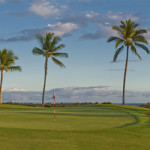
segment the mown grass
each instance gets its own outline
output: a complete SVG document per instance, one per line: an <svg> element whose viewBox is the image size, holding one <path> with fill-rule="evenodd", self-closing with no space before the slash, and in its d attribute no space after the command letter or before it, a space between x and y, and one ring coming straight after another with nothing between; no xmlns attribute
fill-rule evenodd
<svg viewBox="0 0 150 150"><path fill-rule="evenodd" d="M0 149L5 150L51 150L49 149L57 150L61 149L62 150L149 150L150 144L150 116L146 114L150 114L150 110L143 108L136 107L132 106L108 105L91 105L75 107L64 108L56 108L56 120L53 119L53 108L44 108L46 109L31 107L24 106L6 105L0 105Z"/></svg>

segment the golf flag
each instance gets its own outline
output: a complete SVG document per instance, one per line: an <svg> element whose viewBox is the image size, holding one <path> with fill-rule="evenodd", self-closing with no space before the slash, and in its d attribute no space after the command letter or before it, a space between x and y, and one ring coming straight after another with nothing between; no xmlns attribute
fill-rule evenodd
<svg viewBox="0 0 150 150"><path fill-rule="evenodd" d="M53 92L53 96L52 99L55 99L55 92Z"/></svg>
<svg viewBox="0 0 150 150"><path fill-rule="evenodd" d="M53 92L53 97L52 98L54 101L54 121L55 119L55 92Z"/></svg>

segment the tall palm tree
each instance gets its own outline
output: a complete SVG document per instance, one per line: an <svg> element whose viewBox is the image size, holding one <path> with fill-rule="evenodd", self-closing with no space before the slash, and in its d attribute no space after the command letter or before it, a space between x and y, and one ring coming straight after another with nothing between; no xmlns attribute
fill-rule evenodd
<svg viewBox="0 0 150 150"><path fill-rule="evenodd" d="M144 45L149 43L147 41L143 34L147 33L147 30L143 29L137 29L137 28L139 25L129 19L130 20L126 20L126 22L122 21L120 26L113 26L112 29L116 31L117 31L118 35L117 37L110 37L108 40L108 42L112 42L112 41L116 42L115 48L117 49L114 56L113 61L115 62L117 60L118 56L126 46L126 60L124 73L123 88L123 95L122 104L125 105L125 89L126 77L128 62L129 49L136 55L137 55L140 60L141 58L137 51L136 47L140 48L145 51L145 52L149 54L149 49ZM118 47L119 45L119 49Z"/></svg>
<svg viewBox="0 0 150 150"><path fill-rule="evenodd" d="M14 55L12 51L8 50L6 48L1 51L0 52L0 65L1 77L0 92L0 104L2 104L2 88L3 76L3 72L6 71L6 72L11 71L21 71L21 67L19 66L14 66L15 64L15 60L18 60L18 57Z"/></svg>
<svg viewBox="0 0 150 150"><path fill-rule="evenodd" d="M58 51L65 47L65 45L63 44L58 45L58 42L62 39L58 38L60 37L54 36L54 33L46 33L46 37L44 37L40 34L37 34L36 36L40 44L41 48L41 49L37 47L36 47L32 50L33 54L37 55L41 55L45 57L45 71L44 82L42 98L42 107L44 107L44 99L46 83L47 72L48 60L50 57L54 63L62 68L63 67L65 67L65 65L55 57L63 57L67 58L68 56L68 54L66 53L62 53Z"/></svg>

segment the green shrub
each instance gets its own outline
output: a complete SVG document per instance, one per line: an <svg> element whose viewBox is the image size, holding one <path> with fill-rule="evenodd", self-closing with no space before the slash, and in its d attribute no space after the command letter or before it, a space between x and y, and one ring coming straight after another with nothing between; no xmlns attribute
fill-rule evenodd
<svg viewBox="0 0 150 150"><path fill-rule="evenodd" d="M44 107L52 107L52 105L50 104L44 104Z"/></svg>
<svg viewBox="0 0 150 150"><path fill-rule="evenodd" d="M141 104L140 107L149 108L150 108L150 103L146 103L148 104Z"/></svg>
<svg viewBox="0 0 150 150"><path fill-rule="evenodd" d="M102 102L102 104L113 104L110 102Z"/></svg>

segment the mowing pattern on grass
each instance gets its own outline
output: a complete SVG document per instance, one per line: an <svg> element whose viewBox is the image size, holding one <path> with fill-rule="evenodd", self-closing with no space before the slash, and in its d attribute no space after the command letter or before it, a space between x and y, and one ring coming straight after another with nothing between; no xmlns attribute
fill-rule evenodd
<svg viewBox="0 0 150 150"><path fill-rule="evenodd" d="M150 144L149 145L150 135L150 116L144 114L150 114L150 110L142 108L131 106L109 105L98 105L62 108L56 108L56 121L54 121L53 116L53 108L44 108L46 109L39 108L5 105L0 105L0 149L5 150L47 150L51 149L58 150L60 149L65 150L97 150L101 149L112 150L149 150Z"/></svg>

